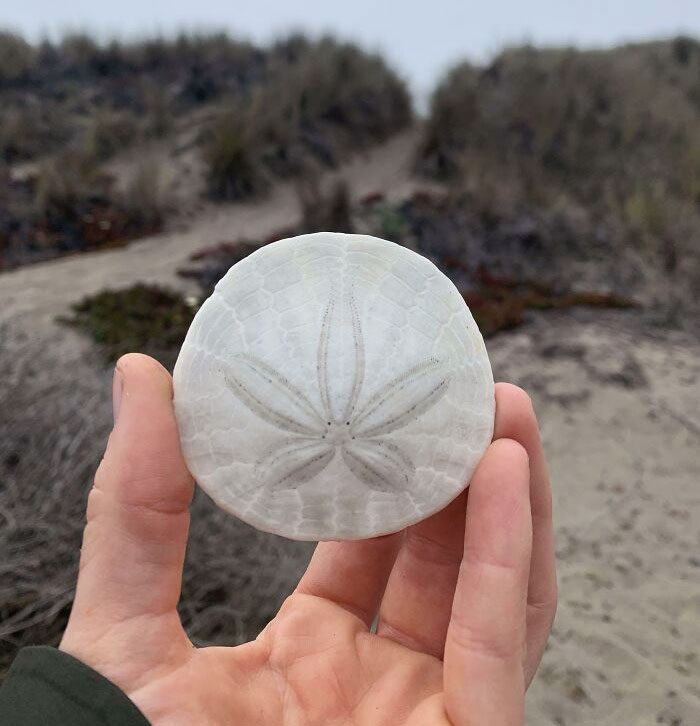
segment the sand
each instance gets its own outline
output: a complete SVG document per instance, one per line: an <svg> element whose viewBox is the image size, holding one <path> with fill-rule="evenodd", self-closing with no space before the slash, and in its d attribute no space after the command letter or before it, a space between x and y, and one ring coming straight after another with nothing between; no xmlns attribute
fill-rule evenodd
<svg viewBox="0 0 700 726"><path fill-rule="evenodd" d="M654 326L639 311L576 311L532 314L526 325L487 342L497 379L513 381L530 391L538 414L553 479L560 605L549 647L528 696L528 726L623 726L700 724L700 345L691 335ZM73 486L87 487L110 424L110 372L87 340L53 322L73 301L102 289L146 281L188 288L175 274L191 252L223 240L262 236L293 223L298 214L292 186L281 186L266 202L204 208L188 227L136 242L123 249L66 258L0 275L0 407L7 413L6 432L26 431L18 446L43 446L31 455L56 457L45 485L50 493L70 484L78 451L84 454ZM193 559L217 551L221 558L209 564L219 570L236 565L240 600L199 611L182 610L191 619L193 637L212 634L207 620L225 614L234 631L221 633L216 642L239 642L253 636L262 602L274 605L291 589L309 554L308 547L279 540L230 523L205 501L195 509L184 591L192 597L208 585ZM408 173L417 137L412 130L342 170L356 197L378 190L390 190L390 198L401 198L416 188ZM27 468L6 464L8 487L27 487ZM219 545L210 545L202 533L204 518L221 526ZM72 582L57 583L55 597L68 604ZM236 545L221 553L221 541L233 537L227 527L241 535ZM48 503L40 521L56 526ZM33 551L33 556L51 561L47 547ZM38 419L46 423L40 436L29 429ZM11 647L20 643L16 634L4 640Z"/></svg>
<svg viewBox="0 0 700 726"><path fill-rule="evenodd" d="M697 405L700 388L700 345L688 337L646 327L636 312L608 313L579 311L567 314L541 314L525 329L493 339L488 345L497 377L518 383L531 392L539 418L553 482L560 599L553 635L528 699L528 724L585 725L700 724L700 416Z"/></svg>

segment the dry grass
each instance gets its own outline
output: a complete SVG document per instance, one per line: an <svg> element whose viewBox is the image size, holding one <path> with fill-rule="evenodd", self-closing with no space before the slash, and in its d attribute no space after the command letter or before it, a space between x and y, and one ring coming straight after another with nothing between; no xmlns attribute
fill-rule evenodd
<svg viewBox="0 0 700 726"><path fill-rule="evenodd" d="M405 86L380 57L366 54L354 46L326 38L314 43L301 36L294 36L272 47L266 80L251 90L248 97L231 105L216 121L206 137L204 150L210 195L216 199L233 199L256 194L266 189L275 179L305 174L310 161L326 166L335 166L351 152L383 140L411 122L411 103Z"/></svg>
<svg viewBox="0 0 700 726"><path fill-rule="evenodd" d="M85 153L100 160L105 160L143 138L142 128L137 119L131 112L120 112L110 108L103 107L95 110L87 128L83 146Z"/></svg>
<svg viewBox="0 0 700 726"><path fill-rule="evenodd" d="M17 34L5 31L0 31L0 57L3 61L0 65L0 85L7 85L18 82L25 77L36 62L36 51L34 47Z"/></svg>
<svg viewBox="0 0 700 726"><path fill-rule="evenodd" d="M8 327L1 330L0 363L0 446L0 549L3 553L0 582L0 681L20 646L35 644L57 645L66 624L73 597L87 497L95 470L104 450L111 425L111 368L102 366L101 355L83 354L66 365L66 358L57 353L63 343L29 346L18 331ZM254 638L277 610L298 579L313 545L288 541L256 531L216 507L204 494L198 492L194 500L180 611L187 632L196 644L237 644Z"/></svg>
<svg viewBox="0 0 700 726"><path fill-rule="evenodd" d="M160 178L160 168L145 156L135 164L120 187L92 155L69 150L45 161L21 180L13 180L7 170L5 183L0 190L0 270L65 254L120 245L132 239L159 231L169 202Z"/></svg>
<svg viewBox="0 0 700 726"><path fill-rule="evenodd" d="M19 35L0 35L0 55L11 59L6 78L0 77L0 163L35 161L40 173L33 183L31 170L21 172L32 183L8 185L9 201L0 212L0 269L49 257L118 243L159 229L165 207L158 171L141 163L125 189L117 189L102 172L109 158L126 151L110 167L123 167L134 154L126 149L148 143L171 156L175 167L185 173L196 170L183 205L197 206L200 188L212 199L225 201L262 194L280 178L302 175L311 163L331 168L355 151L385 139L411 122L411 101L403 83L381 58L328 37L313 41L297 34L262 49L220 34L159 39L126 44L113 41L101 45L84 34L66 36L59 44L28 45ZM179 184L175 174L171 186Z"/></svg>
<svg viewBox="0 0 700 726"><path fill-rule="evenodd" d="M529 190L535 200L548 198L557 183L587 199L599 197L606 187L615 195L632 180L664 178L675 191L686 194L694 190L698 169L688 162L687 153L695 147L700 120L692 97L699 91L693 68L684 70L683 81L670 82L668 77L675 64L671 49L657 43L605 51L543 50L527 47L504 51L486 69L463 64L453 69L435 91L421 166L440 176L469 183L471 166L479 157L492 159L492 164L524 183L523 193ZM665 48L669 52L662 64L660 53ZM700 59L700 48L693 51Z"/></svg>
<svg viewBox="0 0 700 726"><path fill-rule="evenodd" d="M168 205L168 200L161 176L161 171L156 161L148 157L144 157L138 161L131 171L120 194L121 203L129 219L139 228L145 230L156 230L160 228Z"/></svg>
<svg viewBox="0 0 700 726"><path fill-rule="evenodd" d="M117 188L112 177L102 171L96 159L90 154L67 152L44 163L35 182L34 204L30 240L40 247L44 258L62 253L115 246L156 231L160 228L165 210L165 202L160 184L158 168L146 158L137 163L123 189Z"/></svg>
<svg viewBox="0 0 700 726"><path fill-rule="evenodd" d="M485 67L462 64L454 68L436 89L418 166L422 172L447 180L468 216L488 229L527 218L543 219L556 214L573 222L560 244L547 250L556 259L603 257L668 275L687 300L696 299L700 284L700 44L684 37L672 41L625 46L609 51L544 50L527 47L506 50Z"/></svg>
<svg viewBox="0 0 700 726"><path fill-rule="evenodd" d="M71 119L66 115L59 104L47 101L38 106L31 104L8 104L0 115L0 163L12 164L33 159L54 150L69 140L73 132Z"/></svg>
<svg viewBox="0 0 700 726"><path fill-rule="evenodd" d="M5 113L20 114L24 123L4 123L0 129L0 150L7 160L20 152L29 158L64 145L65 139L50 133L44 142L27 143L27 131L21 127L44 128L47 107L67 118L73 140L82 141L84 116L90 117L85 143L96 156L106 156L130 142L137 143L148 135L162 136L172 129L172 120L200 106L220 101L239 109L252 103L256 108L254 121L264 143L288 145L290 139L308 147L318 146L315 153L336 155L345 141L363 146L383 139L410 121L410 101L406 88L381 58L327 37L314 42L298 34L262 49L219 33L208 35L181 35L171 40L160 38L130 43L111 41L101 45L85 34L68 35L56 44L46 41L34 47L17 34L0 33L0 99Z"/></svg>
<svg viewBox="0 0 700 726"><path fill-rule="evenodd" d="M260 136L263 132L257 124L255 113L245 106L231 108L214 123L208 132L203 151L203 155L207 168L207 186L209 196L216 200L230 200L258 195L267 190L270 185L270 180L261 163L260 154Z"/></svg>
<svg viewBox="0 0 700 726"><path fill-rule="evenodd" d="M297 192L302 214L301 224L297 234L302 234L322 231L352 233L354 229L349 187L344 180L336 180L330 183L329 188L324 189L321 178L317 173L310 173L301 178L297 186Z"/></svg>
<svg viewBox="0 0 700 726"><path fill-rule="evenodd" d="M200 105L228 95L236 95L262 77L265 64L265 54L247 43L233 40L223 35L181 36L173 40L155 39L126 44L113 41L102 45L83 34L68 35L58 43L44 42L33 47L17 34L0 33L0 101L3 111L0 127L0 157L9 162L34 158L64 148L67 143L101 157L108 156L126 145L139 143L146 137L163 135L172 129L172 120Z"/></svg>

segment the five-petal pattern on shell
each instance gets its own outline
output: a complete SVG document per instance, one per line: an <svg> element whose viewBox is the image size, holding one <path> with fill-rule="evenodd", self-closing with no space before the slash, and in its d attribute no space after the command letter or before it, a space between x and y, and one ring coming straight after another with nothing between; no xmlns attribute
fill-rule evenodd
<svg viewBox="0 0 700 726"><path fill-rule="evenodd" d="M450 381L444 362L433 356L408 368L379 388L358 407L365 379L365 347L360 320L354 298L351 291L347 296L346 308L354 346L354 368L345 401L334 412L332 391L333 381L329 379L329 341L337 315L337 303L331 298L323 314L317 354L317 382L321 408L283 375L255 356L243 354L234 357L224 373L228 388L254 414L286 435L256 463L260 484L271 489L288 489L310 480L324 470L338 453L354 476L371 489L388 492L401 490L409 486L415 473L414 465L409 455L385 436L401 429L427 412L445 395Z"/></svg>

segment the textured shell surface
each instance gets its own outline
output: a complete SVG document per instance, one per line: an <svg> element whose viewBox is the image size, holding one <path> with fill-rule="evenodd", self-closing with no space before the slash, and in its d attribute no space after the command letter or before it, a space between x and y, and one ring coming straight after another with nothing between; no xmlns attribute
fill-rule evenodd
<svg viewBox="0 0 700 726"><path fill-rule="evenodd" d="M184 456L196 481L219 506L261 530L300 540L360 539L395 532L442 509L464 489L493 435L494 385L488 355L476 323L455 285L426 258L396 244L370 236L319 232L268 244L233 266L197 312L182 347L174 370L175 408Z"/></svg>

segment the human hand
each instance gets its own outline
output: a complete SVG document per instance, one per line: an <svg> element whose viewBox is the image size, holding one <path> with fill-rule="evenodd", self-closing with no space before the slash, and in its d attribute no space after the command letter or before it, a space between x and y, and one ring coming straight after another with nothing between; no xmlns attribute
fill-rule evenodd
<svg viewBox="0 0 700 726"><path fill-rule="evenodd" d="M549 481L535 417L525 392L508 384L497 384L494 440L476 470L469 488L441 512L397 534L361 541L320 543L300 583L256 640L236 647L194 648L183 630L177 611L194 484L181 455L172 402L172 382L166 370L147 356L132 354L119 360L115 377L116 422L89 497L75 602L60 648L89 665L120 687L155 726L218 726L358 724L364 726L399 723L411 726L520 726L524 720L524 694L539 663L556 609L556 585ZM378 612L378 634L369 629Z"/></svg>

